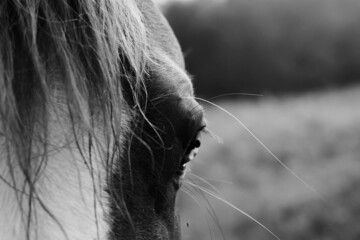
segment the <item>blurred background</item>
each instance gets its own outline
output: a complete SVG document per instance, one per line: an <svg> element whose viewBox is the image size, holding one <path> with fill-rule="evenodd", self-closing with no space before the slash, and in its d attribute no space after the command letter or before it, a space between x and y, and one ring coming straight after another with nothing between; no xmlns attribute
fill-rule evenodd
<svg viewBox="0 0 360 240"><path fill-rule="evenodd" d="M230 240L241 239L249 240L276 239L255 221L239 211L244 211L263 224L281 239L323 239L360 240L360 0L162 0L157 0L179 40L185 55L188 72L194 76L195 89L198 96L216 104L222 108L204 102L209 128L218 138L203 135L200 152L193 165L179 198L184 239L226 239ZM286 167L280 163L266 149L270 149ZM246 128L226 112L227 111L242 122Z"/></svg>

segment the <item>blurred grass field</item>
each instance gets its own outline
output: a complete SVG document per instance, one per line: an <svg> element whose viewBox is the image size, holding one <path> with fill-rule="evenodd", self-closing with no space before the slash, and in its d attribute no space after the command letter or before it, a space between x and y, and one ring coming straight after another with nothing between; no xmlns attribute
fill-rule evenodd
<svg viewBox="0 0 360 240"><path fill-rule="evenodd" d="M313 191L277 162L247 131L221 110L205 105L210 130L223 139L221 143L208 136L203 136L201 150L192 167L192 172L188 174L189 181L214 192L263 223L281 239L360 239L360 93L360 86L345 89L322 91L299 96L291 96L278 98L269 96L255 97L254 101L220 101L216 103L236 116L288 167L319 193ZM251 240L276 239L252 220L211 196L184 184L185 191L180 194L179 201L184 239L226 239L230 240L241 239ZM207 183L195 176L201 176Z"/></svg>

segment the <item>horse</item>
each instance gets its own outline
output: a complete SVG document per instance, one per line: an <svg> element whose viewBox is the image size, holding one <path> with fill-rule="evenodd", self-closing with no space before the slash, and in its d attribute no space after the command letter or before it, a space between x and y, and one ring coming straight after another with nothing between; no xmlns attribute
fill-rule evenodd
<svg viewBox="0 0 360 240"><path fill-rule="evenodd" d="M36 239L74 240L93 239L105 240L128 239L181 239L181 232L176 204L176 196L182 184L189 162L193 160L200 145L199 135L207 129L202 108L196 101L191 79L185 69L184 59L178 41L167 22L152 0L2 0L0 7L0 239L9 240Z"/></svg>

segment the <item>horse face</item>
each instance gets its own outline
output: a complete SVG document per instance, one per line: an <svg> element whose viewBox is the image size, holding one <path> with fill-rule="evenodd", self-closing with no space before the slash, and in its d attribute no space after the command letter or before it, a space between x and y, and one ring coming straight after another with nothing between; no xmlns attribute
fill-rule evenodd
<svg viewBox="0 0 360 240"><path fill-rule="evenodd" d="M133 131L125 143L126 152L122 156L120 174L116 174L114 185L121 188L125 196L124 200L131 217L131 222L116 207L116 201L111 204L114 218L112 235L114 239L130 239L134 236L138 239L180 239L180 229L177 214L175 210L176 194L180 187L186 164L191 159L191 152L197 148L196 142L199 133L204 126L202 109L193 98L193 91L191 81L185 72L182 53L174 35L162 16L150 1L139 1L138 4L145 18L149 36L154 63L150 64L148 76L145 81L147 98L141 124L134 122L130 123L130 127ZM123 177L122 186L118 185L117 179ZM129 231L133 227L134 232Z"/></svg>
<svg viewBox="0 0 360 240"><path fill-rule="evenodd" d="M121 209L116 208L117 201L111 204L114 218L113 227L113 234L121 239L130 239L133 235L141 239L180 239L180 231L178 219L175 209L176 194L181 185L186 165L191 159L191 152L195 150L198 132L203 128L203 123L201 109L189 96L183 97L177 92L166 92L169 82L164 86L156 84L148 88L149 101L145 115L147 119L141 126L134 126L130 139L126 139L125 148L129 150L122 156L120 174L115 174L114 187L122 187L116 191L124 191L124 201L131 217L131 221L123 216ZM120 186L118 180L121 176L123 180ZM127 230L133 227L133 232ZM152 83L157 81L152 79Z"/></svg>
<svg viewBox="0 0 360 240"><path fill-rule="evenodd" d="M112 239L180 239L180 230L175 205L177 192L181 186L186 164L193 158L193 152L199 147L198 134L204 127L202 109L194 100L192 84L184 68L184 62L180 47L165 19L150 0L124 1L104 1L100 7L89 1L81 3L62 1L51 2L39 0L35 5L31 1L23 5L17 1L5 3L0 10L2 39L0 43L0 83L2 92L0 122L1 135L0 184L0 238L12 240L25 239ZM144 65L147 70L142 73L139 91L134 91L136 83L121 81L121 92L116 91L118 83L113 77L122 69L130 68L128 75L139 74L140 51L143 41L147 41ZM125 17L117 24L102 13L103 9L115 18L119 15ZM121 45L120 58L117 53L117 44ZM119 40L111 38L118 35L124 38ZM121 61L120 67L113 65ZM141 25L145 30L141 35ZM6 81L12 82L10 88ZM90 18L98 13L98 17Z"/></svg>

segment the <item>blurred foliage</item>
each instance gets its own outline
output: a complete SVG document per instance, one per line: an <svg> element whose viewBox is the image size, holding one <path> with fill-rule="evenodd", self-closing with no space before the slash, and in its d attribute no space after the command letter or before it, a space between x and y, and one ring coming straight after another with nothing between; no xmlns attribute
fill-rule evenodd
<svg viewBox="0 0 360 240"><path fill-rule="evenodd" d="M195 76L195 85L198 95L208 97L231 92L262 93L267 92L294 92L334 86L339 86L355 82L360 80L360 1L355 0L230 0L218 3L207 0L199 0L194 2L182 3L173 3L165 8L165 14L176 34L185 53L188 71Z"/></svg>

